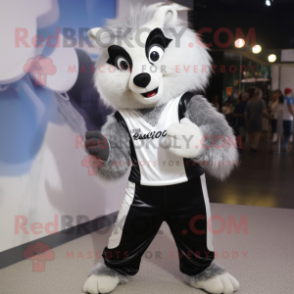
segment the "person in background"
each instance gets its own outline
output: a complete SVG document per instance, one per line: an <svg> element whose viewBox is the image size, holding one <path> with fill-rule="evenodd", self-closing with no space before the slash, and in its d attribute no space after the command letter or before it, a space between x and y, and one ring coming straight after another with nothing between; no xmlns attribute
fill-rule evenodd
<svg viewBox="0 0 294 294"><path fill-rule="evenodd" d="M291 88L286 88L284 91L284 95L283 114L283 123L284 135L284 139L282 147L282 152L287 153L288 151L288 146L292 132L293 123L294 111L293 107L294 103L293 97L292 90Z"/></svg>
<svg viewBox="0 0 294 294"><path fill-rule="evenodd" d="M222 110L221 108L221 112L225 117L230 126L232 127L234 122L233 119L233 115L232 117L233 112L233 108L229 101L227 100L223 105Z"/></svg>
<svg viewBox="0 0 294 294"><path fill-rule="evenodd" d="M250 86L252 87L247 87L245 91L249 93L249 100L247 101L251 100L254 95L255 89L258 89L256 87Z"/></svg>
<svg viewBox="0 0 294 294"><path fill-rule="evenodd" d="M246 126L245 117L244 115L248 99L249 99L249 93L247 92L242 92L240 95L240 100L236 106L234 110L233 117L236 118L236 125L238 132L242 138L243 142L246 137Z"/></svg>
<svg viewBox="0 0 294 294"><path fill-rule="evenodd" d="M272 139L271 143L276 143L278 138L277 131L277 124L278 114L281 109L282 109L283 101L283 96L281 90L277 89L278 90L272 91L272 100L270 103L270 112L272 131Z"/></svg>
<svg viewBox="0 0 294 294"><path fill-rule="evenodd" d="M249 143L251 148L250 151L252 153L257 153L257 148L260 138L262 130L262 119L263 115L269 117L264 100L261 99L261 98L263 94L261 89L257 88L256 88L254 92L254 94L250 101L247 103L245 111L245 119L247 126L249 138Z"/></svg>
<svg viewBox="0 0 294 294"><path fill-rule="evenodd" d="M220 111L219 96L220 95L216 94L213 96L213 100L212 103L214 107L215 107L217 111Z"/></svg>
<svg viewBox="0 0 294 294"><path fill-rule="evenodd" d="M225 102L224 103L221 111L225 116L227 115L231 115L233 111L232 106L228 100Z"/></svg>

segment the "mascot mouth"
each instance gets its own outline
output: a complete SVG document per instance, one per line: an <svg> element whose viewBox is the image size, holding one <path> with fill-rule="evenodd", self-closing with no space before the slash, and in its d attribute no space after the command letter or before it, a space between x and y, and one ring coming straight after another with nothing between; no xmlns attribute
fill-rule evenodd
<svg viewBox="0 0 294 294"><path fill-rule="evenodd" d="M149 92L143 93L141 93L142 96L146 98L151 98L157 94L158 92L158 88L155 89Z"/></svg>

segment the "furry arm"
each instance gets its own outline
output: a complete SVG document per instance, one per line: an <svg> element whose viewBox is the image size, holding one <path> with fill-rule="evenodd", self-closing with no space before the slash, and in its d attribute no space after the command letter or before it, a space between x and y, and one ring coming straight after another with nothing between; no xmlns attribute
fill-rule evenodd
<svg viewBox="0 0 294 294"><path fill-rule="evenodd" d="M205 170L213 176L222 180L226 178L234 167L238 165L238 154L235 137L231 128L228 124L224 116L220 113L202 96L196 95L190 101L187 106L185 116L198 126L201 130L203 134L201 151L194 160L200 163Z"/></svg>
<svg viewBox="0 0 294 294"><path fill-rule="evenodd" d="M113 114L112 114L107 117L107 122L102 128L101 133L105 136L110 147L109 154L107 160L102 163L98 168L98 175L105 179L110 180L118 178L124 175L128 170L130 162L130 141L129 136L125 129L118 123Z"/></svg>

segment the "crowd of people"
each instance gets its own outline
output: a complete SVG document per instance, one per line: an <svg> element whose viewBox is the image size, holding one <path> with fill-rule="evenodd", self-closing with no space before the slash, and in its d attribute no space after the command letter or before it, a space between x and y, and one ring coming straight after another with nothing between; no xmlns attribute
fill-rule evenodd
<svg viewBox="0 0 294 294"><path fill-rule="evenodd" d="M226 101L220 110L226 117L229 123L234 129L236 134L239 139L239 150L242 150L242 142L248 141L249 143L251 153L256 154L263 128L263 116L270 120L272 135L271 143L277 143L279 139L282 139L282 153L289 153L289 145L293 140L293 128L294 106L293 92L291 88L287 88L284 90L284 94L278 89L271 92L271 99L267 106L263 98L263 91L260 89L251 87L240 94L234 106L230 101ZM279 118L282 119L283 129L283 136L279 138L277 128ZM219 108L219 104L215 106Z"/></svg>

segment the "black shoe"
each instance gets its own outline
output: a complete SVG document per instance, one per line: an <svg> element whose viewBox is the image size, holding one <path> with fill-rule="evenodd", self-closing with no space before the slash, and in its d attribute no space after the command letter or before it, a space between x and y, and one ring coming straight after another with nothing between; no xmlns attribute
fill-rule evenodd
<svg viewBox="0 0 294 294"><path fill-rule="evenodd" d="M251 148L250 151L250 153L255 154L257 154L257 150L253 148Z"/></svg>

